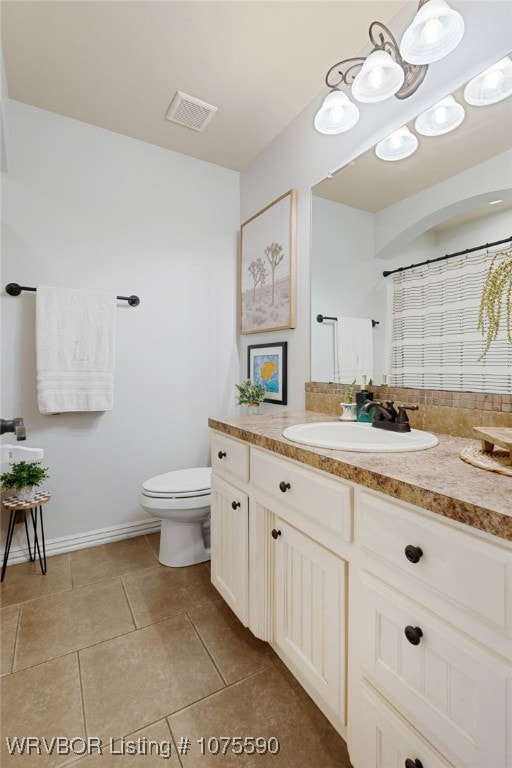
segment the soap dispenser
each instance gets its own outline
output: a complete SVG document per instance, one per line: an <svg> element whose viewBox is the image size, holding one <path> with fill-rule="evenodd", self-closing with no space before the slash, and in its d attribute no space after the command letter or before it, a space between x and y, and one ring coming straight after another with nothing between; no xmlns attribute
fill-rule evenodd
<svg viewBox="0 0 512 768"><path fill-rule="evenodd" d="M362 422L371 423L372 419L372 412L365 413L361 411L362 406L368 402L373 400L373 392L371 392L366 389L362 389L361 391L356 394L357 420L358 422Z"/></svg>

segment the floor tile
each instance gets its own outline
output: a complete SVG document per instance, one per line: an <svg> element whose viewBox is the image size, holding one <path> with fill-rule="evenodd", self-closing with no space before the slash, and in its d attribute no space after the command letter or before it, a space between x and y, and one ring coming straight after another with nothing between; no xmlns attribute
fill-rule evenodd
<svg viewBox="0 0 512 768"><path fill-rule="evenodd" d="M71 553L71 566L74 587L81 586L142 569L154 566L158 561L154 551L148 542L145 536L140 536L85 549L75 551Z"/></svg>
<svg viewBox="0 0 512 768"><path fill-rule="evenodd" d="M45 737L48 742L54 737L59 736L71 738L85 737L85 731L81 699L80 678L76 653L58 659L5 677L0 680L2 708L2 719L0 745L0 764L5 768L21 765L37 766L39 768L52 768L66 764L70 760L69 755L59 755L55 748L52 754L48 754L43 744L41 754L9 755L6 738L29 736Z"/></svg>
<svg viewBox="0 0 512 768"><path fill-rule="evenodd" d="M189 613L190 618L223 677L228 684L238 681L259 670L272 664L273 652L268 644L256 638L248 629L244 627L222 599L214 603L204 606Z"/></svg>
<svg viewBox="0 0 512 768"><path fill-rule="evenodd" d="M151 723L223 687L223 682L187 617L182 615L83 650L79 652L87 728L89 733L116 738L131 733L138 728Z"/></svg>
<svg viewBox="0 0 512 768"><path fill-rule="evenodd" d="M134 624L120 579L112 579L104 582L28 602L20 607L18 639L13 669L18 670L31 666L134 630Z"/></svg>
<svg viewBox="0 0 512 768"><path fill-rule="evenodd" d="M150 545L158 558L160 543L160 532L150 534L146 534L146 537Z"/></svg>
<svg viewBox="0 0 512 768"><path fill-rule="evenodd" d="M180 768L181 764L174 745L172 742L170 730L166 720L161 720L132 734L121 740L113 742L106 740L100 745L101 753L94 749L90 756L84 758L73 764L78 768L161 768L165 766L169 768Z"/></svg>
<svg viewBox="0 0 512 768"><path fill-rule="evenodd" d="M175 740L187 736L191 741L190 753L181 757L184 768L207 768L212 765L221 768L246 768L256 766L263 768L348 768L350 764L345 743L307 696L302 696L290 686L278 668L274 666L205 699L168 718ZM202 755L198 740L204 738L208 745L208 739L212 737L231 736L275 738L280 741L280 753L263 755L209 754L206 745Z"/></svg>
<svg viewBox="0 0 512 768"><path fill-rule="evenodd" d="M0 614L0 676L10 674L11 670L18 622L19 606L13 605L1 609Z"/></svg>
<svg viewBox="0 0 512 768"><path fill-rule="evenodd" d="M218 599L218 593L211 584L209 570L204 564L181 568L171 568L162 566L126 575L123 580L128 598L137 626L142 627L173 616L189 611Z"/></svg>
<svg viewBox="0 0 512 768"><path fill-rule="evenodd" d="M70 553L58 555L47 558L47 575L42 575L38 559L34 562L27 562L9 566L7 568L4 581L0 585L0 602L3 607L71 589L72 587L70 564Z"/></svg>

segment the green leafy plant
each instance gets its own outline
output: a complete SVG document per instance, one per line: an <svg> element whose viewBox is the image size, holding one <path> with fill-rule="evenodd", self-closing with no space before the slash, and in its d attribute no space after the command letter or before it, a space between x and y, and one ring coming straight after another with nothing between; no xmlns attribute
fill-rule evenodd
<svg viewBox="0 0 512 768"><path fill-rule="evenodd" d="M265 387L261 384L253 382L250 378L241 383L235 385L238 390L237 404L242 405L255 405L260 403L265 398L266 392Z"/></svg>
<svg viewBox="0 0 512 768"><path fill-rule="evenodd" d="M348 387L345 392L344 398L346 399L343 401L349 404L354 402L355 392L354 390L356 382L356 378L353 381Z"/></svg>
<svg viewBox="0 0 512 768"><path fill-rule="evenodd" d="M506 318L505 322L508 340L512 343L512 251L496 252L491 262L482 291L478 319L478 330L486 337L485 348L479 358L480 361L485 357L492 343L498 336L502 319L502 312L504 306Z"/></svg>
<svg viewBox="0 0 512 768"><path fill-rule="evenodd" d="M30 462L20 461L12 464L9 472L3 473L0 477L0 485L3 490L18 490L26 486L39 486L43 481L49 477L48 472L48 468L40 466L41 462Z"/></svg>

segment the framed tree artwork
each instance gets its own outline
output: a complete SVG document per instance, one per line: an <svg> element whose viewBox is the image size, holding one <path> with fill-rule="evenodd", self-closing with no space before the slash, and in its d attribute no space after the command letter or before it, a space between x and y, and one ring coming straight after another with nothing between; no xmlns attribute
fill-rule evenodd
<svg viewBox="0 0 512 768"><path fill-rule="evenodd" d="M247 334L295 328L295 240L296 218L296 190L290 190L242 224L241 229L240 288L241 334Z"/></svg>
<svg viewBox="0 0 512 768"><path fill-rule="evenodd" d="M264 401L283 405L287 405L287 342L252 345L248 346L248 378L255 383L261 384L265 387L266 393Z"/></svg>

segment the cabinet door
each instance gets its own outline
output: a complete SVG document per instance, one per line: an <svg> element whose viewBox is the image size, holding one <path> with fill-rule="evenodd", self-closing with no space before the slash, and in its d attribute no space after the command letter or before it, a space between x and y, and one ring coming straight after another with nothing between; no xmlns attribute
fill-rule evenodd
<svg viewBox="0 0 512 768"><path fill-rule="evenodd" d="M373 689L368 684L363 682L360 687L360 716L357 740L357 745L351 745L350 756L353 763L356 768L411 768L452 768L452 766Z"/></svg>
<svg viewBox="0 0 512 768"><path fill-rule="evenodd" d="M242 623L247 627L249 614L248 605L248 498L245 493L214 475L212 479L211 520L211 579L213 584Z"/></svg>
<svg viewBox="0 0 512 768"><path fill-rule="evenodd" d="M274 531L275 541L275 642L279 651L291 665L291 669L310 694L321 706L326 705L340 723L345 724L345 592L346 562L281 520L276 518Z"/></svg>

